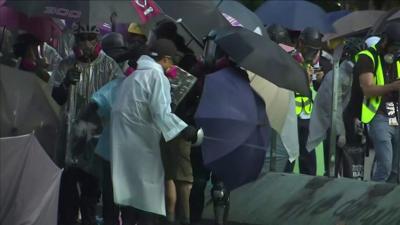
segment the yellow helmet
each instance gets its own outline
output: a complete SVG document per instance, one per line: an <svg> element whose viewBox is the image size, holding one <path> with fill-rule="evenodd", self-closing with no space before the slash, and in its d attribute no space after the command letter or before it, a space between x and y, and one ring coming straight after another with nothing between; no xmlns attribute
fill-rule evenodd
<svg viewBox="0 0 400 225"><path fill-rule="evenodd" d="M131 23L128 28L128 32L130 33L142 35L145 35L142 30L142 29L139 24L135 23Z"/></svg>

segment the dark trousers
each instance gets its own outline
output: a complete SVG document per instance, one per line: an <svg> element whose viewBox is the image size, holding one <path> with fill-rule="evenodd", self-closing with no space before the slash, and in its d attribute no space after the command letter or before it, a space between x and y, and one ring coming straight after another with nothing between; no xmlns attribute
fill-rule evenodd
<svg viewBox="0 0 400 225"><path fill-rule="evenodd" d="M96 225L96 206L100 196L99 184L98 179L94 176L86 172L79 168L75 167L65 168L61 178L59 202L59 224L66 225L75 225L78 218L78 211L81 210L82 221L82 225ZM77 189L79 184L80 191Z"/></svg>
<svg viewBox="0 0 400 225"><path fill-rule="evenodd" d="M191 152L191 160L193 171L194 180L191 191L190 196L190 216L191 222L199 222L201 219L204 206L204 192L207 183L210 178L211 171L204 167L201 149L199 148L193 148Z"/></svg>
<svg viewBox="0 0 400 225"><path fill-rule="evenodd" d="M103 211L103 215L104 225L119 225L119 207L114 203L113 188L111 173L110 162L108 161L103 160L103 179L102 186L103 192L102 190Z"/></svg>
<svg viewBox="0 0 400 225"><path fill-rule="evenodd" d="M298 124L299 146L300 155L299 160L299 165L300 173L303 174L312 175L316 176L316 155L315 150L313 150L309 152L306 147L309 134L309 120L298 119Z"/></svg>

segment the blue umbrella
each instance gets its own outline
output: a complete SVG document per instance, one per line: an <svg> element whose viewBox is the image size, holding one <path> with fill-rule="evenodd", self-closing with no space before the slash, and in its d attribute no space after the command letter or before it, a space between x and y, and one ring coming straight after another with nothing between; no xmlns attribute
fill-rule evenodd
<svg viewBox="0 0 400 225"><path fill-rule="evenodd" d="M195 118L197 125L203 128L205 134L205 138L202 147L203 158L205 165L218 177L223 180L226 186L231 190L257 178L263 165L266 153L269 136L269 126L263 101L254 93L245 77L246 73L234 68L225 68L207 76L206 79L203 92Z"/></svg>
<svg viewBox="0 0 400 225"><path fill-rule="evenodd" d="M279 24L288 28L292 30L300 31L307 27L314 27L318 29L324 33L329 33L335 31L328 19L325 11L318 6L310 2L302 0L290 0L286 1L270 0L261 5L256 11L256 13L260 18L263 21L264 25Z"/></svg>
<svg viewBox="0 0 400 225"><path fill-rule="evenodd" d="M351 12L347 10L337 10L339 11L334 11L327 13L327 17L329 22L332 24L337 20L349 14Z"/></svg>

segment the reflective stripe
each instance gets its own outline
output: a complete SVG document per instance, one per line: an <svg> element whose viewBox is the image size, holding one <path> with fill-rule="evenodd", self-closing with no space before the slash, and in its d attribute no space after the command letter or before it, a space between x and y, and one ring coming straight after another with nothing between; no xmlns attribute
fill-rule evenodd
<svg viewBox="0 0 400 225"><path fill-rule="evenodd" d="M307 97L306 97L299 96L295 98L296 111L296 115L300 115L302 111L303 112L308 115L310 115L312 111L312 101Z"/></svg>

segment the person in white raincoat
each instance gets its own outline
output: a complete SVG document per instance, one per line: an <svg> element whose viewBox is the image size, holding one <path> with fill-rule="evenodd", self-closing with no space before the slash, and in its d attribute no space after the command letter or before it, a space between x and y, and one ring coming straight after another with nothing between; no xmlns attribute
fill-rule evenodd
<svg viewBox="0 0 400 225"><path fill-rule="evenodd" d="M159 144L162 137L168 142L179 135L183 136L186 140L194 142L197 140L197 130L188 125L171 112L171 105L170 84L164 73L168 73L174 66L173 59L177 54L176 46L170 41L165 39L159 39L151 46L149 56L145 55L141 56L137 62L138 66L136 71L124 80L119 89L112 107L111 118L111 163L115 202L120 205L129 206L144 212L138 223L143 219L143 224L152 224L151 214L165 215L164 172Z"/></svg>

